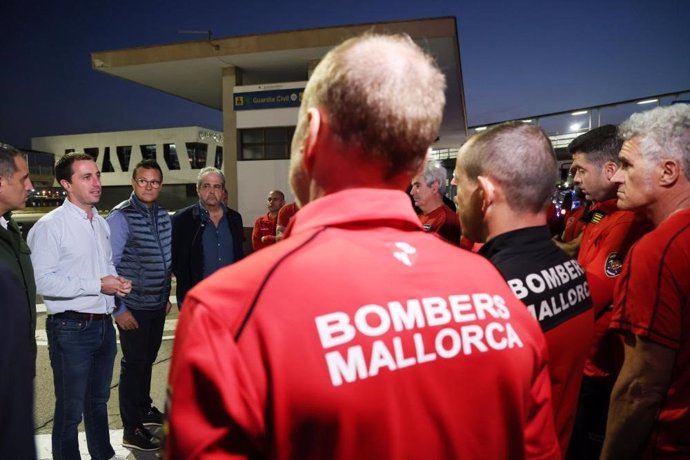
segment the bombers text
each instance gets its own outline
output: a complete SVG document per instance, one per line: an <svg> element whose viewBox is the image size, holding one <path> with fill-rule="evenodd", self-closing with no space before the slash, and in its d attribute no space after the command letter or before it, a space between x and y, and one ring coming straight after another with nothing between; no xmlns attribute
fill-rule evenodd
<svg viewBox="0 0 690 460"><path fill-rule="evenodd" d="M322 347L326 350L325 359L332 384L336 386L375 376L383 369L394 371L417 364L495 350L502 350L525 346L509 321L510 312L503 297L486 293L452 295L447 297L428 297L403 301L390 301L383 305L373 304L362 305L352 313L337 311L316 317L315 322ZM373 341L365 339L358 343L357 338L372 337ZM433 326L434 331L424 331Z"/></svg>

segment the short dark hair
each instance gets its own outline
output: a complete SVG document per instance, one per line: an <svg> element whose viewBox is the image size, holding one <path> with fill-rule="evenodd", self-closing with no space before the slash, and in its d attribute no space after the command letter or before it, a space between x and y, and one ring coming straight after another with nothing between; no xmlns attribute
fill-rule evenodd
<svg viewBox="0 0 690 460"><path fill-rule="evenodd" d="M89 161L95 161L93 157L85 153L79 152L71 152L58 159L55 165L55 172L56 180L60 183L63 179L71 183L71 178L74 172L72 166L74 162L86 160Z"/></svg>
<svg viewBox="0 0 690 460"><path fill-rule="evenodd" d="M575 138L568 146L568 153L572 155L578 153L582 153L586 155L588 161L598 166L600 166L609 161L619 164L618 156L624 140L618 135L618 128L614 125L608 124L591 130Z"/></svg>
<svg viewBox="0 0 690 460"><path fill-rule="evenodd" d="M154 169L158 171L160 175L161 183L163 180L163 173L161 168L157 161L153 159L144 159L137 164L132 171L132 179L135 179L137 172L138 168L147 169Z"/></svg>
<svg viewBox="0 0 690 460"><path fill-rule="evenodd" d="M274 193L280 196L280 197L283 201L285 200L285 196L283 192L279 190L272 190L268 193Z"/></svg>
<svg viewBox="0 0 690 460"><path fill-rule="evenodd" d="M5 177L9 177L13 175L16 171L16 167L15 158L19 156L23 156L23 153L14 147L8 144L0 143L0 176Z"/></svg>

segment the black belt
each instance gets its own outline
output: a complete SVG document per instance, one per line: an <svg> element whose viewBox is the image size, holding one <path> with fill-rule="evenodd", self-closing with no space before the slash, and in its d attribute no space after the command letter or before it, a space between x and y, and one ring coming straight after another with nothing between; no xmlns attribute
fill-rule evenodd
<svg viewBox="0 0 690 460"><path fill-rule="evenodd" d="M111 316L110 314L87 313L83 313L74 311L67 311L52 315L54 318L73 319L83 320L87 321L96 320L109 320Z"/></svg>

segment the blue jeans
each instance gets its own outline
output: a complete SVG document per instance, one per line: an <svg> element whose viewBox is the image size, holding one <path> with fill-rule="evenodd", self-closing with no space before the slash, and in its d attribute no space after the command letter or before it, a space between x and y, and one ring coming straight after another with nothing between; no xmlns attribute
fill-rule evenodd
<svg viewBox="0 0 690 460"><path fill-rule="evenodd" d="M114 456L114 451L110 443L107 407L110 391L116 347L115 331L111 320L87 320L58 318L48 316L46 322L50 360L53 371L56 402L52 435L52 452L54 460L80 460L78 441L78 427L83 413L89 454L94 460L109 459Z"/></svg>

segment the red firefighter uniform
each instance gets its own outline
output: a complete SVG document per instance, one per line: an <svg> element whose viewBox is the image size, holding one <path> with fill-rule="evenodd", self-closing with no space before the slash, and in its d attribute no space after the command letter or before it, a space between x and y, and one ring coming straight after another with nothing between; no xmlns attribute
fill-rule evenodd
<svg viewBox="0 0 690 460"><path fill-rule="evenodd" d="M253 249L256 251L275 243L276 239L275 240L277 221L277 217L272 217L269 212L267 214L256 219L252 233L252 241Z"/></svg>
<svg viewBox="0 0 690 460"><path fill-rule="evenodd" d="M168 459L229 458L321 459L497 458L560 458L553 422L545 342L537 324L490 263L480 256L451 246L424 232L403 191L353 189L325 196L302 208L291 225L289 238L215 274L189 292L179 320L170 375L169 435L165 445Z"/></svg>
<svg viewBox="0 0 690 460"><path fill-rule="evenodd" d="M640 221L633 212L617 210L616 199L606 201L595 203L590 207L587 218L588 222L583 232L577 260L585 269L593 303L595 319L594 337L585 366L584 374L590 377L607 377L612 374L614 379L622 363L622 346L616 335L609 332L609 327L612 311L612 304L614 284L622 270L624 258L631 245L650 229L649 225Z"/></svg>
<svg viewBox="0 0 690 460"><path fill-rule="evenodd" d="M675 351L676 358L667 392L647 443L644 459L661 458L690 458L690 350L690 276L690 209L685 209L670 216L654 230L643 237L631 250L625 262L620 281L616 284L615 307L610 328L626 331Z"/></svg>

